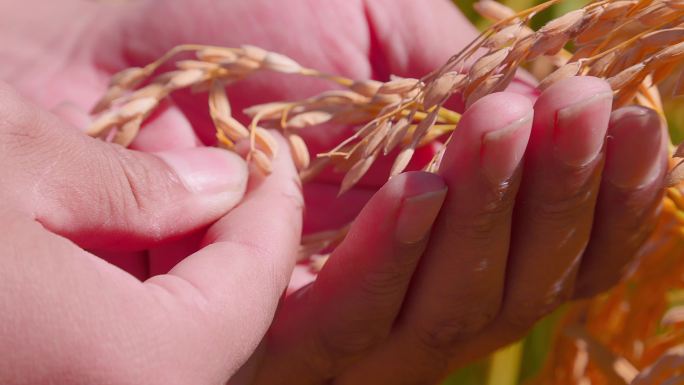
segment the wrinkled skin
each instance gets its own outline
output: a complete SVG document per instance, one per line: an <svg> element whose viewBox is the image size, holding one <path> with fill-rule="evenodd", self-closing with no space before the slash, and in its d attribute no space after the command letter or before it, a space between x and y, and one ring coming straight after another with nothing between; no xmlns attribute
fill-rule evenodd
<svg viewBox="0 0 684 385"><path fill-rule="evenodd" d="M293 268L300 227L301 199L290 158L281 150L274 175L263 180L255 176L246 188L247 168L236 156L201 147L211 143L212 132L203 96L176 94L143 130L130 151L89 139L75 129L87 126L85 112L101 94L114 71L152 61L174 45L188 42L235 46L248 43L287 54L306 66L355 78L387 79L389 73L418 77L439 66L475 35L472 28L446 1L330 0L323 6L314 0L144 1L121 4L71 0L50 2L1 0L0 78L11 85L0 88L0 165L3 231L0 256L6 259L0 272L0 347L16 354L0 363L0 383L136 383L214 384L225 381L242 368L233 383L272 384L287 378L297 384L431 384L443 374L522 336L535 321L572 297L593 295L614 283L651 230L666 164L665 136L654 112L632 106L611 113L609 87L597 78L566 78L540 95L521 82L508 91L483 98L466 112L437 175L410 172L385 183L379 172L337 201L334 180L320 180L304 188L306 232L342 225L360 213L350 233L313 284L302 286L312 277L299 268L258 353L252 354L265 334ZM235 111L258 102L307 97L329 86L317 80L288 78L268 74L229 89ZM322 130L306 133L314 151L330 147L344 132ZM104 263L94 253L120 267Z"/></svg>

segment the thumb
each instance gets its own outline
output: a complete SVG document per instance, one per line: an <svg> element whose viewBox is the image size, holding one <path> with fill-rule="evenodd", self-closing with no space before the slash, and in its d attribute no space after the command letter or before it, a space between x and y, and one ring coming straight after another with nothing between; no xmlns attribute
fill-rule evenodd
<svg viewBox="0 0 684 385"><path fill-rule="evenodd" d="M84 248L116 250L127 250L144 248L163 240L178 237L203 227L218 219L241 200L246 188L247 170L245 163L235 154L215 148L189 148L150 154L128 150L120 146L95 140L67 126L59 119L29 104L7 86L0 84L0 136L6 138L0 146L0 178L3 182L0 197L6 202L27 211L46 228L71 239Z"/></svg>

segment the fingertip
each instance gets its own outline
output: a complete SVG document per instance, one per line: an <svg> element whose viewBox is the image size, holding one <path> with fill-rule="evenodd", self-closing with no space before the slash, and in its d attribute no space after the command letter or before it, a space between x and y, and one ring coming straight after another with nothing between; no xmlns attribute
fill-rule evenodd
<svg viewBox="0 0 684 385"><path fill-rule="evenodd" d="M403 244L414 244L423 240L431 228L439 213L447 192L447 185L441 176L423 171L417 171L400 174L392 178L371 200L362 213L364 220L359 222L371 225L362 231L367 231L380 221L391 222L391 217L396 217L395 239Z"/></svg>
<svg viewBox="0 0 684 385"><path fill-rule="evenodd" d="M666 165L666 158L661 117L654 111L645 107L635 106L630 106L619 109L612 113L608 132L607 153L605 172L606 179L616 187L624 189L638 189L643 186L650 185L658 178L663 176Z"/></svg>
<svg viewBox="0 0 684 385"><path fill-rule="evenodd" d="M530 136L532 118L534 113L532 103L526 96L510 92L498 92L484 97L476 102L464 113L440 166L440 173L446 177L449 182L459 174L465 173L470 174L483 172L496 186L511 178L522 159Z"/></svg>
<svg viewBox="0 0 684 385"><path fill-rule="evenodd" d="M528 97L512 92L497 92L486 96L474 103L463 115L459 125L463 125L468 126L468 131L473 131L478 133L482 133L497 130L510 124L515 121L526 117L532 113L533 109L532 103Z"/></svg>
<svg viewBox="0 0 684 385"><path fill-rule="evenodd" d="M562 79L545 90L535 104L534 131L531 141L531 147L533 154L548 154L547 158L559 161L559 165L574 168L581 168L590 164L598 158L604 145L607 128L612 105L613 93L610 87L603 79L587 76Z"/></svg>
<svg viewBox="0 0 684 385"><path fill-rule="evenodd" d="M554 83L542 92L534 107L536 111L556 111L583 101L595 95L613 93L609 85L605 80L591 76L575 76L562 79Z"/></svg>

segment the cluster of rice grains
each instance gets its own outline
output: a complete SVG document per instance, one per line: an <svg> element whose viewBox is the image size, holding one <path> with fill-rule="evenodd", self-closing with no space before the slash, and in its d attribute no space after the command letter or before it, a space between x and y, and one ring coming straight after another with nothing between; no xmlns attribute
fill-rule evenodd
<svg viewBox="0 0 684 385"><path fill-rule="evenodd" d="M303 181L307 182L329 166L346 173L340 185L341 194L353 187L369 169L378 157L397 154L389 176L401 173L407 166L417 148L439 139L447 142L461 115L443 106L452 95L458 95L467 107L485 95L506 89L521 66L543 63L549 69L540 79L539 88L543 89L563 78L578 75L591 75L606 79L614 91L613 109L633 102L663 112L657 85L681 72L680 64L684 61L684 0L610 0L596 1L551 21L536 31L529 27L533 16L562 0L553 0L518 13L492 0L481 0L474 5L479 13L493 21L493 25L440 68L420 79L394 77L389 81L355 80L306 68L290 58L252 46L234 48L194 45L178 46L148 66L124 70L112 78L109 89L93 110L94 120L88 131L90 135L127 146L134 139L144 121L168 94L180 89L190 88L198 93L208 92L208 102L219 146L233 151L241 141L247 148L246 159L265 174L270 172L272 159L277 150L277 143L267 129L278 129L287 140ZM243 112L252 119L246 126L233 117L225 87L262 70L321 78L337 85L336 89L299 101L281 101L253 106ZM606 357L624 355L627 348L610 341L603 344L586 336L586 324L591 321L591 303L577 311L567 330L583 325L567 343L573 347L558 352L570 352L556 369L545 371L545 378L556 383L586 383L588 377L578 370L592 366L581 360L604 362ZM334 124L355 128L349 137L324 153L311 155L300 133L303 128ZM306 259L327 251L342 239L348 227L307 236L302 245L302 258ZM670 188L661 220L680 230L684 223L681 213L684 206L679 190ZM627 383L633 379L653 384L634 372L615 374L614 368L601 379L592 378L591 383ZM588 329L595 335L626 341L604 322L597 322ZM660 317L662 312L634 318L646 324L629 324L638 330L653 332L654 317ZM630 350L640 346L642 359L649 346L642 335L639 339L629 340ZM682 263L679 268L660 271L681 286ZM684 166L672 168L669 184L674 185L684 178ZM620 305L634 306L625 291L611 291ZM423 168L428 171L436 171L443 147ZM672 87L675 94L684 93L684 81L681 74ZM681 230L663 232L670 239L682 240ZM174 60L181 53L194 55L192 60ZM684 334L678 334L670 342L684 343ZM164 73L162 66L171 62L176 68ZM676 149L673 157L684 157L684 149ZM636 367L643 368L654 360L642 360ZM678 240L676 251L679 256L684 248ZM598 308L609 309L603 302ZM677 345L670 343L658 347Z"/></svg>

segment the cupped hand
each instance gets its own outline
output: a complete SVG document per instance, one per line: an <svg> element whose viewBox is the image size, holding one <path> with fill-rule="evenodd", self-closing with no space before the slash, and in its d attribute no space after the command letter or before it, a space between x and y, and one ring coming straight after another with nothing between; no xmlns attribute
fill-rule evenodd
<svg viewBox="0 0 684 385"><path fill-rule="evenodd" d="M315 281L286 298L260 354L245 377L253 376L256 384L279 383L284 377L301 384L339 383L408 384L432 383L446 372L522 336L536 320L573 296L589 296L614 284L647 235L658 206L666 155L660 119L651 111L631 106L610 114L610 91L606 84L594 78L572 78L550 87L532 106L528 99L508 92L487 97L469 108L448 148L438 176L413 172L393 179L383 186L368 184L335 201L336 186L321 184L306 187L308 228L313 230L345 224L362 210L351 231ZM72 78L57 76L46 82L88 84L74 81L84 70L96 80L81 94L91 96L104 87L104 79L114 71L152 61L172 46L186 42L225 45L253 44L287 54L307 66L352 77L386 79L389 73L418 77L439 66L474 36L473 30L447 1L330 1L323 8L307 0L203 2L168 3L148 1L121 6L91 6L116 10L108 22L86 24L104 30L78 50L83 60ZM144 129L134 146L142 150L194 146L201 140L208 142L212 131L204 101L182 93L175 96L164 113ZM306 97L327 87L315 80L291 80L271 76L249 80L229 91L236 109L259 102ZM308 138L314 150L335 144L340 132L318 132ZM85 108L92 99L82 98L80 104ZM330 204L332 209L316 210Z"/></svg>
<svg viewBox="0 0 684 385"><path fill-rule="evenodd" d="M612 92L606 83L590 76L563 80L545 90L533 106L527 98L511 93L497 93L479 100L465 113L446 152L437 176L412 172L392 179L374 195L314 282L287 297L265 343L261 367L253 373L256 385L276 383L278 378L292 378L297 384L433 384L450 371L520 338L541 318L569 299L594 295L616 283L652 228L661 194L667 162L666 139L657 113L640 107L627 107L611 113Z"/></svg>
<svg viewBox="0 0 684 385"><path fill-rule="evenodd" d="M0 350L7 353L0 364L0 384L218 384L226 381L251 355L268 328L293 268L300 239L302 199L294 165L284 150L274 161L274 173L267 178L252 176L247 184L247 167L239 156L214 148L187 149L148 154L132 151L90 138L24 100L8 86L0 83L0 229L0 326ZM141 281L84 250L135 250L156 245L210 224L198 250L165 274Z"/></svg>

